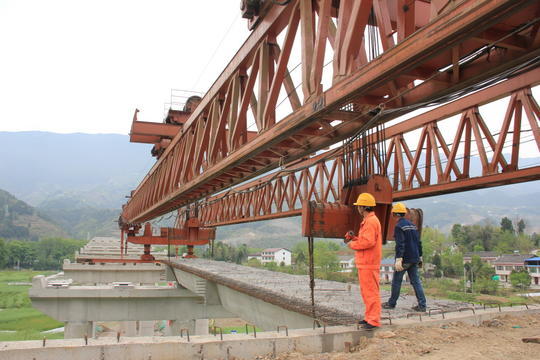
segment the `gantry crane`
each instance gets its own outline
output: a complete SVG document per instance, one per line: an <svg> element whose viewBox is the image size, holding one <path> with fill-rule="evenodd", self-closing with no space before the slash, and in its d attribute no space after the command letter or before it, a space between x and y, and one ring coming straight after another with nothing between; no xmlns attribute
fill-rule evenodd
<svg viewBox="0 0 540 360"><path fill-rule="evenodd" d="M340 237L358 221L351 213L352 199L360 192L368 190L377 198L379 218L389 225L389 207L392 201L429 196L540 179L540 166L519 167L520 150L524 141L532 141L540 153L539 108L530 89L540 82L540 2L531 0L244 0L241 5L242 15L247 19L251 34L204 96L190 98L183 111L171 109L163 123L138 122L136 110L131 131L131 140L153 144L157 161L123 207L119 223L129 241L147 244L163 243L188 245L191 254L193 245L206 243L214 237L213 227L236 223L302 215L304 236ZM136 236L143 223L172 211L179 211L176 229L163 229L161 236L153 236L148 228L143 236ZM495 129L481 114L479 107L507 96L510 100L505 114L495 115L502 125ZM389 122L413 111L439 104L435 109L388 126ZM482 170L478 175L472 172L470 164L473 156L480 158ZM411 214L421 222L421 213Z"/></svg>

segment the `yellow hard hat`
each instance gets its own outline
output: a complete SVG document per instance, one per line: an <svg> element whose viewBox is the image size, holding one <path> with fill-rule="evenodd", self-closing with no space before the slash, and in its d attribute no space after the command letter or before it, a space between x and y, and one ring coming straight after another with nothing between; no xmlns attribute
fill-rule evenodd
<svg viewBox="0 0 540 360"><path fill-rule="evenodd" d="M376 206L376 202L374 196L369 193L361 193L358 197L354 205L361 206L365 206L372 207Z"/></svg>
<svg viewBox="0 0 540 360"><path fill-rule="evenodd" d="M405 214L407 213L407 209L405 205L402 203L400 202L393 205L392 209L392 213L401 213Z"/></svg>

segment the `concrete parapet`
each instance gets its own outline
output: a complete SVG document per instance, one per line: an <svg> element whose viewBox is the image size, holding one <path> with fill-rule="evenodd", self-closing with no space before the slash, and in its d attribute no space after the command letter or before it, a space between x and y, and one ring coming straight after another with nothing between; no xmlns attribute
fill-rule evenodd
<svg viewBox="0 0 540 360"><path fill-rule="evenodd" d="M40 341L29 341L23 346L19 343L10 343L0 350L0 359L4 355L11 360L18 360L27 359L54 360L70 357L80 360L140 360L157 359L161 360L208 359L250 359L262 355L277 355L281 353L295 351L307 354L336 351L344 351L345 343L358 344L362 336L371 336L370 332L342 328L327 328L327 333L323 335L321 329L314 331L310 329L290 331L287 337L283 330L279 335L275 332L257 333L257 339L250 335L223 335L223 342L219 336L196 336L190 335L189 343L186 334L182 337L177 336L167 337L123 338L118 344L115 338L90 339L89 343L86 347L81 340L50 340L44 349Z"/></svg>
<svg viewBox="0 0 540 360"><path fill-rule="evenodd" d="M70 357L79 360L144 360L153 359L166 360L217 359L250 359L263 356L275 357L284 352L296 352L306 354L315 354L346 350L348 346L357 346L363 337L372 337L375 331L356 330L356 326L336 326L326 328L326 333L322 328L289 330L287 335L285 331L259 332L255 339L252 334L224 334L222 342L219 336L190 336L189 342L186 336L126 338L122 338L119 343L113 338L90 339L86 347L83 340L49 340L44 348L41 341L4 342L0 348L0 359L19 360L27 359L54 360ZM417 326L439 326L443 323L459 321L475 324L506 314L520 315L540 312L538 308L525 311L521 308L510 308L501 313L494 309L487 309L473 315L467 315L463 313L455 313L457 318L442 320L429 317L422 322L396 318L395 325L390 326L384 325L384 330L392 330L400 327Z"/></svg>
<svg viewBox="0 0 540 360"><path fill-rule="evenodd" d="M72 279L76 283L87 284L108 283L124 281L146 284L152 284L165 280L165 266L158 263L133 263L113 264L109 263L105 264L92 264L64 262L63 268L64 272L64 277Z"/></svg>

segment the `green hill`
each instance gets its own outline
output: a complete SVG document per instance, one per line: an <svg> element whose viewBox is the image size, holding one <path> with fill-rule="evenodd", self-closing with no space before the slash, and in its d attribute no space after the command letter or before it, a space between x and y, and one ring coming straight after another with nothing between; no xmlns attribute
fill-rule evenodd
<svg viewBox="0 0 540 360"><path fill-rule="evenodd" d="M0 190L0 238L17 239L29 239L36 240L47 237L66 237L69 235L60 226L47 217L42 215L33 208L4 190Z"/></svg>

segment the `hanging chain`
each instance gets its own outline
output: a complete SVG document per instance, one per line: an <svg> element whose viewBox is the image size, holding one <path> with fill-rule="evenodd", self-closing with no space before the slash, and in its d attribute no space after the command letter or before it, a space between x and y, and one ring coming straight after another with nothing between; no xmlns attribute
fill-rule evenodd
<svg viewBox="0 0 540 360"><path fill-rule="evenodd" d="M369 176L373 174L379 174L386 175L386 169L384 165L386 154L385 127L384 122L369 129L362 131L344 142L343 149L344 177L344 186L348 187L365 184Z"/></svg>
<svg viewBox="0 0 540 360"><path fill-rule="evenodd" d="M167 230L167 242L168 240L167 253L168 259L170 262L171 256L171 236L173 229L169 227Z"/></svg>
<svg viewBox="0 0 540 360"><path fill-rule="evenodd" d="M314 290L315 286L314 271L314 241L313 237L308 237L308 244L309 266L310 287L312 315L313 319L316 319L315 305Z"/></svg>

